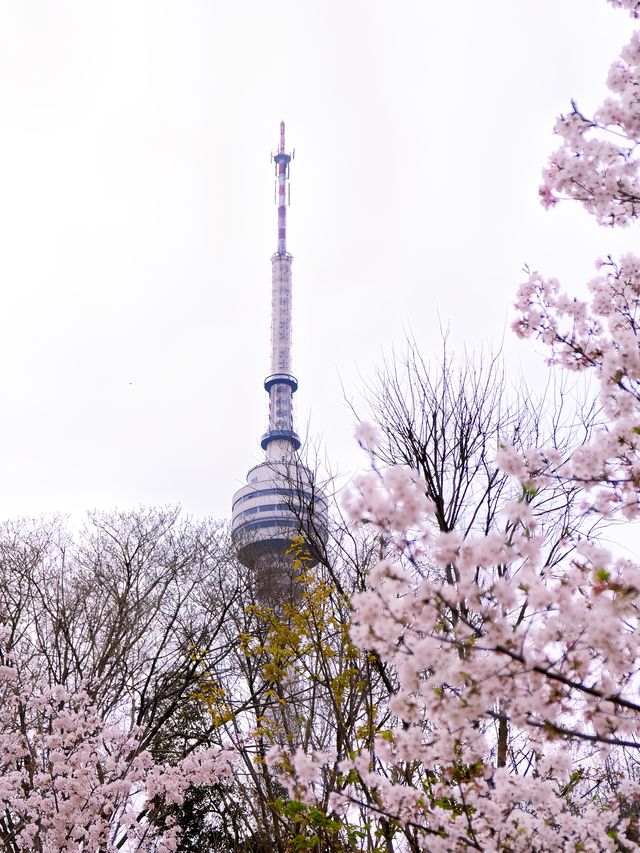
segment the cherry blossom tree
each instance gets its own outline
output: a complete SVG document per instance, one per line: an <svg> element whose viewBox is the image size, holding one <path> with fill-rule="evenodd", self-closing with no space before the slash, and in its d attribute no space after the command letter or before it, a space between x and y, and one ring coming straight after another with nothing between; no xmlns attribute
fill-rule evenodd
<svg viewBox="0 0 640 853"><path fill-rule="evenodd" d="M370 819L396 822L400 844L387 838L386 849L444 851L627 851L640 849L640 699L639 563L568 527L562 534L567 546L563 560L549 562L546 527L534 510L542 491L559 483L581 491L575 497L594 518L634 520L640 516L640 258L628 255L598 262L598 274L589 285L591 300L573 299L561 293L559 283L533 272L518 291L515 331L523 337L538 337L550 350L550 363L561 369L588 373L597 380L604 420L579 447L514 446L505 441L496 454L497 465L519 485L519 495L500 508L505 523L486 533L443 530L426 480L409 466L375 466L382 435L373 426L361 424L357 438L370 452L374 469L357 480L344 502L352 523L377 529L396 549L370 573L368 589L353 597L353 642L396 668L398 687L387 703L397 723L377 737L374 752L339 760L331 803L332 813L348 815L362 806L361 785L376 793L368 808ZM612 96L589 119L576 107L557 122L563 145L550 157L540 194L545 205L576 199L603 225L628 225L639 216L640 33L635 33L608 76ZM335 766L331 753L302 754L275 747L268 758L296 800L316 805ZM510 764L498 760L496 724L507 723L514 743ZM631 0L608 0L638 18L640 4ZM389 768L385 774L376 771L380 760Z"/></svg>
<svg viewBox="0 0 640 853"><path fill-rule="evenodd" d="M120 720L106 721L85 690L68 691L63 687L22 679L11 655L0 648L0 843L4 851L21 851L105 851L154 849L158 851L176 851L179 838L178 827L169 820L154 820L159 810L168 804L180 804L189 786L226 782L231 777L228 757L219 750L200 750L173 764L158 763L141 742L141 732ZM6 643L7 631L3 631L2 644Z"/></svg>
<svg viewBox="0 0 640 853"><path fill-rule="evenodd" d="M200 679L196 649L206 649L212 666L226 658L230 642L221 632L237 590L237 579L226 534L218 525L183 520L175 509L91 515L84 529L70 533L59 518L8 522L0 526L0 820L0 848L4 850L81 851L175 849L181 832L175 812L202 786L225 788L229 768L217 757L225 753L210 741L211 724L193 712L193 697Z"/></svg>

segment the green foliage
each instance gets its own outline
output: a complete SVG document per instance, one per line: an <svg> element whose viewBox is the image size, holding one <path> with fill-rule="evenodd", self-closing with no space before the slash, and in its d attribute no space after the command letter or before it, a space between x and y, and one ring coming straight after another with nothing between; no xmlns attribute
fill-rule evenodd
<svg viewBox="0 0 640 853"><path fill-rule="evenodd" d="M345 853L364 849L363 844L371 827L353 825L348 822L329 816L319 808L294 800L279 799L274 803L278 813L292 823L295 829L291 839L290 850L295 851L313 850L324 853ZM384 848L377 846L367 848L374 853Z"/></svg>

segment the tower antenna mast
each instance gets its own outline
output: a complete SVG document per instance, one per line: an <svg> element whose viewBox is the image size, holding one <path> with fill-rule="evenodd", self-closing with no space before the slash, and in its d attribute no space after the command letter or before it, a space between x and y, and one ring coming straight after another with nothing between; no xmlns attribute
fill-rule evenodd
<svg viewBox="0 0 640 853"><path fill-rule="evenodd" d="M277 254L286 254L286 208L290 199L289 176L289 165L292 157L285 150L285 124L282 120L280 123L280 136L278 148L274 154L275 168L277 183L278 227L278 233Z"/></svg>

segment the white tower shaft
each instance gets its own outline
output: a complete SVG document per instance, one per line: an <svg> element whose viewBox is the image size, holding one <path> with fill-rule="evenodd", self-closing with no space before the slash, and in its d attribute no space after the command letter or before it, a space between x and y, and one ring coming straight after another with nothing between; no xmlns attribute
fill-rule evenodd
<svg viewBox="0 0 640 853"><path fill-rule="evenodd" d="M292 259L291 255L285 253L272 255L272 315L271 338L271 373L276 374L280 373L289 374L291 370L291 345L292 339L291 316L291 265Z"/></svg>
<svg viewBox="0 0 640 853"><path fill-rule="evenodd" d="M285 150L285 124L281 122L278 148L273 156L277 183L278 226L277 251L272 257L272 313L271 336L271 373L265 381L265 387L269 394L269 429L261 441L269 461L283 461L291 456L292 450L297 450L301 444L293 428L292 395L297 388L297 381L291 373L291 352L292 330L291 326L292 304L292 281L291 272L292 256L286 251L286 210L289 199L289 165L292 157Z"/></svg>

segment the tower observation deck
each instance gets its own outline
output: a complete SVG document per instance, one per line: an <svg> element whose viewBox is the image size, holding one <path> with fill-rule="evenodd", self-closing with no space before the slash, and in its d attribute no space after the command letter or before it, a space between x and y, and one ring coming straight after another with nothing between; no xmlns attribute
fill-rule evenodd
<svg viewBox="0 0 640 853"><path fill-rule="evenodd" d="M312 472L299 461L298 453L301 443L293 425L293 396L299 385L291 370L292 256L287 252L286 233L286 211L290 200L289 179L291 156L285 149L285 124L281 121L279 146L272 157L275 167L278 219L277 250L272 256L271 353L270 373L264 381L264 387L269 396L269 413L268 428L261 438L261 446L265 453L265 460L251 469L247 476L247 484L234 493L232 508L232 536L240 561L246 566L258 572L258 594L266 592L265 586L280 586L291 579L286 567L291 565L291 557L286 554L294 537L302 537L308 545L308 554L314 559L313 541L326 539L327 519L327 500L322 491L315 486Z"/></svg>

